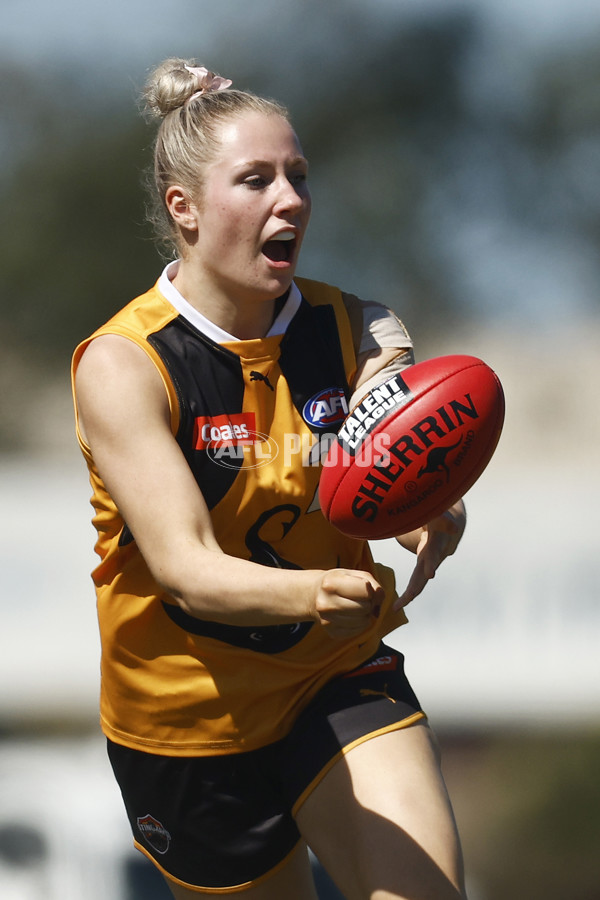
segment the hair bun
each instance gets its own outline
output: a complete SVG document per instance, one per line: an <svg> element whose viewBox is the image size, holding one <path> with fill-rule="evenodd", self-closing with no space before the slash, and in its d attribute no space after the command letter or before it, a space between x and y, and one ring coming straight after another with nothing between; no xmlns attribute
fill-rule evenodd
<svg viewBox="0 0 600 900"><path fill-rule="evenodd" d="M151 204L148 215L156 228L159 239L168 249L168 259L172 254L183 255L187 248L179 226L171 217L165 199L169 187L174 184L181 186L190 197L197 197L202 189L208 164L222 153L222 128L233 117L247 113L256 113L262 116L279 116L289 122L289 112L276 102L239 89L228 90L233 82L190 60L169 58L150 71L140 101L147 115L160 120L155 136L153 166L147 177L147 184L151 192Z"/></svg>
<svg viewBox="0 0 600 900"><path fill-rule="evenodd" d="M195 66L194 61L177 58L168 58L152 71L146 82L143 96L146 109L151 115L157 118L163 118L173 111L183 106L198 89L197 78L185 66Z"/></svg>

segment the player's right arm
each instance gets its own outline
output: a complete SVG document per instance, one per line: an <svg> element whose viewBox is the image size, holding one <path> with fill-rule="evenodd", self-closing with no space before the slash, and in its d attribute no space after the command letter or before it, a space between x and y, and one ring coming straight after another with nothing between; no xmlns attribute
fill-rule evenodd
<svg viewBox="0 0 600 900"><path fill-rule="evenodd" d="M80 433L91 452L101 478L132 533L153 577L189 614L209 620L238 625L280 624L311 620L319 622L333 637L349 637L362 632L369 624L381 600L382 589L370 573L336 569L330 571L273 569L224 554L216 540L206 503L170 427L170 413L166 391L158 371L143 350L125 338L115 335L103 335L92 341L83 354L76 373L76 392Z"/></svg>

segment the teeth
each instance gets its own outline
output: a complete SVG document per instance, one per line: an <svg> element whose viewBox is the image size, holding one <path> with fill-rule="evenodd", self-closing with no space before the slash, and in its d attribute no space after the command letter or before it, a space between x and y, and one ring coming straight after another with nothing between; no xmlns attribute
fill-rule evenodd
<svg viewBox="0 0 600 900"><path fill-rule="evenodd" d="M295 233L291 231L285 231L276 235L272 238L273 240L288 241L295 239Z"/></svg>

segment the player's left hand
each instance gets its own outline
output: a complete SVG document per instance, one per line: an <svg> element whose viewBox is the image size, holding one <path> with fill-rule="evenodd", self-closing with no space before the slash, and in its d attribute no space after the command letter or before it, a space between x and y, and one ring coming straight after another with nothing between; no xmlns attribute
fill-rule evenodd
<svg viewBox="0 0 600 900"><path fill-rule="evenodd" d="M398 536L397 540L404 547L417 554L417 563L405 591L395 602L394 609L396 611L407 605L421 593L429 580L433 579L438 568L444 559L454 553L463 535L466 523L466 511L462 499L444 513L423 527L406 535Z"/></svg>

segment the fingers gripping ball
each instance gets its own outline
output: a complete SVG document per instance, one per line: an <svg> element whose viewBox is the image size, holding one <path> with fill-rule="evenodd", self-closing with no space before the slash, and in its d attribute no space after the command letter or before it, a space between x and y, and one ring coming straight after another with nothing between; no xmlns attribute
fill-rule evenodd
<svg viewBox="0 0 600 900"><path fill-rule="evenodd" d="M472 356L454 355L431 359L411 366L372 389L350 413L343 423L325 461L320 481L319 498L323 514L341 532L357 538L380 539L406 533L427 523L450 507L472 487L489 463L500 437L504 419L504 395L498 376L481 360Z"/></svg>

